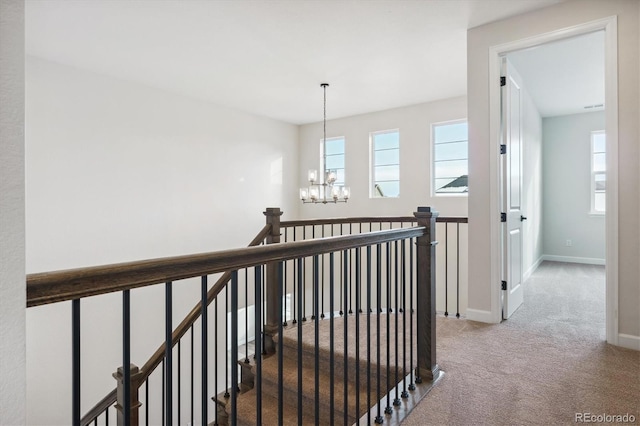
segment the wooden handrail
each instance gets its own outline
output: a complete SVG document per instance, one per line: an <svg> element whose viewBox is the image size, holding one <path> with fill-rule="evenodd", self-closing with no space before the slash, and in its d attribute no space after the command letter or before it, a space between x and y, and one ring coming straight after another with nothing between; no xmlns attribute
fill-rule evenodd
<svg viewBox="0 0 640 426"><path fill-rule="evenodd" d="M387 216L389 217L380 216L378 217L347 217L331 218L309 219L283 221L279 222L281 227L305 226L354 223L389 223L412 222L416 222L416 218L413 216L401 216L397 217Z"/></svg>
<svg viewBox="0 0 640 426"><path fill-rule="evenodd" d="M437 223L468 223L468 218L466 217L437 217L436 220Z"/></svg>
<svg viewBox="0 0 640 426"><path fill-rule="evenodd" d="M142 287L172 281L224 272L263 264L364 246L421 236L424 231L424 227L413 227L342 236L329 237L318 239L204 253L68 270L44 273L31 274L27 276L27 306L31 307Z"/></svg>
<svg viewBox="0 0 640 426"><path fill-rule="evenodd" d="M417 222L415 216L381 216L379 217L343 217L335 218L313 219L309 219L282 221L279 223L282 228L286 227L324 225L339 224L362 223L402 223L404 222L413 223ZM436 222L440 223L444 222L451 223L468 223L468 217L437 217Z"/></svg>

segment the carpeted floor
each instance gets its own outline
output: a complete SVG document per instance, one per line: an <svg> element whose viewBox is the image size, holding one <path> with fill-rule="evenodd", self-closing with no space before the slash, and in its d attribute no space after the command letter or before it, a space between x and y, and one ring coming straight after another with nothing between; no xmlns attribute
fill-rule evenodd
<svg viewBox="0 0 640 426"><path fill-rule="evenodd" d="M577 413L589 413L593 415L633 415L636 424L640 424L640 352L615 347L605 343L605 309L604 266L544 262L525 284L525 303L503 324L491 325L453 318L439 318L437 358L446 375L404 421L403 425L550 425L575 423Z"/></svg>

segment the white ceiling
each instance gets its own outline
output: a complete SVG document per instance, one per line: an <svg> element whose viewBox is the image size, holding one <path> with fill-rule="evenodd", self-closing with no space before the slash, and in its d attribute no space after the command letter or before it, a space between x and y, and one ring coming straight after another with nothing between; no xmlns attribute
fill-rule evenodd
<svg viewBox="0 0 640 426"><path fill-rule="evenodd" d="M604 105L604 61L605 47L603 30L589 34L572 38L508 54L508 58L522 76L523 84L531 96L541 115L545 117L578 113L604 109L593 105Z"/></svg>
<svg viewBox="0 0 640 426"><path fill-rule="evenodd" d="M330 83L327 94L328 119L381 110L466 94L466 29L557 3L564 0L263 0L188 0L28 0L26 11L26 46L27 54L206 100L222 105L297 124L320 121L322 117L322 82Z"/></svg>

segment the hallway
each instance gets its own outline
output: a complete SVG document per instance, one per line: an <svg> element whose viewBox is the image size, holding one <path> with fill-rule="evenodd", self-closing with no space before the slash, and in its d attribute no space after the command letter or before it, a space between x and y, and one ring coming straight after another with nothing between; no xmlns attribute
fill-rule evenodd
<svg viewBox="0 0 640 426"><path fill-rule="evenodd" d="M447 375L404 421L405 425L455 425L574 424L577 413L633 415L637 424L640 417L640 352L612 346L605 342L604 266L544 262L525 284L525 302L509 320L494 325L452 318L438 318L438 362Z"/></svg>

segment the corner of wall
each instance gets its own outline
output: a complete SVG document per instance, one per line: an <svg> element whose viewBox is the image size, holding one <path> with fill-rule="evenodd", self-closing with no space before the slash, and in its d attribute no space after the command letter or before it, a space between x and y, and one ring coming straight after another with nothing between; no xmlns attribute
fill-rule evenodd
<svg viewBox="0 0 640 426"><path fill-rule="evenodd" d="M3 106L0 110L0 193L0 239L3 243L0 247L0 308L0 366L0 424L9 425L26 424L25 317L26 313L25 270L25 218L24 137L24 24L25 3L21 0L2 0L0 4L0 77L0 102Z"/></svg>

